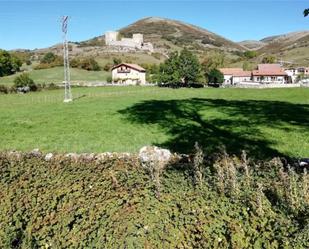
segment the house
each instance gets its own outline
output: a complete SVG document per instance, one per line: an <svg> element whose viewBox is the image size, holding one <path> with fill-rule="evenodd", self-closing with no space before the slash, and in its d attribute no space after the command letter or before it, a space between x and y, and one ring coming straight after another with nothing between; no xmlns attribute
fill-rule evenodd
<svg viewBox="0 0 309 249"><path fill-rule="evenodd" d="M288 75L281 66L280 64L259 64L257 70L253 70L252 73L252 79L254 82L269 83L287 83L288 81Z"/></svg>
<svg viewBox="0 0 309 249"><path fill-rule="evenodd" d="M300 80L304 78L309 78L309 68L303 67L293 67L295 68L290 68L285 70L285 71L289 77L291 82L294 83L295 83Z"/></svg>
<svg viewBox="0 0 309 249"><path fill-rule="evenodd" d="M222 68L220 69L219 69L224 76L224 84L236 84L242 82L247 82L251 81L251 71L245 71L241 68Z"/></svg>
<svg viewBox="0 0 309 249"><path fill-rule="evenodd" d="M145 85L146 83L146 70L140 66L136 64L120 63L122 64L117 65L112 68L112 82L117 84L132 85Z"/></svg>

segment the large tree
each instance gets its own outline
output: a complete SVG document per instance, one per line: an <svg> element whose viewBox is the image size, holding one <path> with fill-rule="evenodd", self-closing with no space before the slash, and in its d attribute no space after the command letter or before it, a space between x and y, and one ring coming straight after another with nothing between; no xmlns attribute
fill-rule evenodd
<svg viewBox="0 0 309 249"><path fill-rule="evenodd" d="M209 83L220 83L220 84L224 82L224 75L217 69L213 69L209 72L208 72L207 76Z"/></svg>
<svg viewBox="0 0 309 249"><path fill-rule="evenodd" d="M181 52L178 59L179 61L179 73L181 77L181 82L185 84L197 82L200 75L201 66L196 55L193 54L193 53L186 49L185 49L181 51Z"/></svg>
<svg viewBox="0 0 309 249"><path fill-rule="evenodd" d="M13 74L19 70L22 64L22 63L17 57L13 56L8 52L4 50L0 50L0 77L9 75Z"/></svg>
<svg viewBox="0 0 309 249"><path fill-rule="evenodd" d="M208 82L212 81L209 78L210 72L213 70L224 66L224 54L222 53L214 53L216 54L211 54L205 58L204 59L202 63L202 69L206 80Z"/></svg>
<svg viewBox="0 0 309 249"><path fill-rule="evenodd" d="M183 49L180 53L176 52L171 53L169 57L165 62L161 64L159 68L158 81L162 83L180 83L185 86L189 83L197 82L200 76L200 65L197 57L193 53L186 49Z"/></svg>

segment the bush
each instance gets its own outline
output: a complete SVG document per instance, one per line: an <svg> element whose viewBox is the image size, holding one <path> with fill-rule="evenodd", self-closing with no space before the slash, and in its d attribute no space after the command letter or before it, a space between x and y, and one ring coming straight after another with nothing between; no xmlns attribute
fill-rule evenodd
<svg viewBox="0 0 309 249"><path fill-rule="evenodd" d="M1 85L0 86L0 93L7 94L9 93L9 88L7 86Z"/></svg>
<svg viewBox="0 0 309 249"><path fill-rule="evenodd" d="M99 65L96 60L95 60L92 58L87 58L82 60L81 60L80 64L80 68L90 71L100 71L101 69Z"/></svg>
<svg viewBox="0 0 309 249"><path fill-rule="evenodd" d="M108 84L109 83L112 83L112 76L109 75L106 80Z"/></svg>
<svg viewBox="0 0 309 249"><path fill-rule="evenodd" d="M244 51L244 56L249 59L251 59L257 57L257 52L255 51L246 51L245 53Z"/></svg>
<svg viewBox="0 0 309 249"><path fill-rule="evenodd" d="M54 53L50 52L49 52L45 54L41 60L40 63L45 64L50 64L54 62L57 58L57 57Z"/></svg>
<svg viewBox="0 0 309 249"><path fill-rule="evenodd" d="M19 71L22 64L21 60L15 56L4 50L1 50L0 48L0 77L1 77L13 74Z"/></svg>
<svg viewBox="0 0 309 249"><path fill-rule="evenodd" d="M113 66L113 65L114 64L109 63L105 64L105 66L103 68L104 71L109 72Z"/></svg>
<svg viewBox="0 0 309 249"><path fill-rule="evenodd" d="M58 56L51 52L47 52L49 53L46 53L42 59L41 58L40 64L34 67L35 70L46 69L55 67L64 65L63 64L63 60L62 57Z"/></svg>
<svg viewBox="0 0 309 249"><path fill-rule="evenodd" d="M220 83L220 84L224 82L224 75L217 69L213 69L207 74L208 82L211 83Z"/></svg>
<svg viewBox="0 0 309 249"><path fill-rule="evenodd" d="M160 196L155 195L156 186L149 173L141 166L136 157L106 157L88 154L83 156L75 154L71 156L55 155L47 162L43 156L26 153L0 153L0 197L0 248L144 248L187 248L309 248L309 208L308 174L295 172L292 168L287 170L279 159L256 163L247 158L245 153L239 158L229 156L225 153L215 155L217 159L211 160L197 147L195 154L167 166L160 176Z"/></svg>
<svg viewBox="0 0 309 249"><path fill-rule="evenodd" d="M113 64L116 65L123 63L122 62L121 58L113 58Z"/></svg>
<svg viewBox="0 0 309 249"><path fill-rule="evenodd" d="M29 87L30 91L36 91L38 89L33 80L34 79L31 79L27 73L22 73L21 75L17 76L14 80L14 87L18 89L18 88Z"/></svg>
<svg viewBox="0 0 309 249"><path fill-rule="evenodd" d="M80 58L75 58L70 61L70 66L73 68L78 68L90 71L100 71L101 69L98 63L95 59L91 58L79 59ZM104 68L105 70L105 67Z"/></svg>

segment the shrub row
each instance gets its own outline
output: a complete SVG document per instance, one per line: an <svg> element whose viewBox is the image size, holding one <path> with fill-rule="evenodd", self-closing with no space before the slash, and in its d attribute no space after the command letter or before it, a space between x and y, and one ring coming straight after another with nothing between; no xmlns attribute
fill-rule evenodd
<svg viewBox="0 0 309 249"><path fill-rule="evenodd" d="M184 248L309 248L309 203L308 188L309 178L306 172L297 172L291 168L285 167L279 159L256 163L248 159L244 153L241 158L231 157L223 153L210 161L205 157L202 150L197 145L195 154L165 167L160 176L160 196L155 194L157 179L153 179L140 165L136 156L102 157L93 154L79 155L56 155L49 161L44 160L45 155L24 153L0 153L0 248Z"/></svg>
<svg viewBox="0 0 309 249"><path fill-rule="evenodd" d="M58 88L60 87L53 83L45 83L41 84L36 84L32 85L32 88L29 88L29 91L34 91L49 90L60 89ZM19 92L18 87L14 86L10 86L0 85L0 94L6 94L15 93ZM22 86L21 88L23 88Z"/></svg>

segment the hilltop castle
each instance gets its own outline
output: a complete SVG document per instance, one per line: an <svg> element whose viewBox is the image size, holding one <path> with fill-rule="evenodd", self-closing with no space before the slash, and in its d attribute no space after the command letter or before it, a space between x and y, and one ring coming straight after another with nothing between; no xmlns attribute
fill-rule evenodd
<svg viewBox="0 0 309 249"><path fill-rule="evenodd" d="M119 32L113 31L109 31L105 33L105 42L107 46L112 46L128 48L142 50L152 52L154 51L152 43L145 43L143 39L143 34L133 34L132 38L123 38L119 39Z"/></svg>

